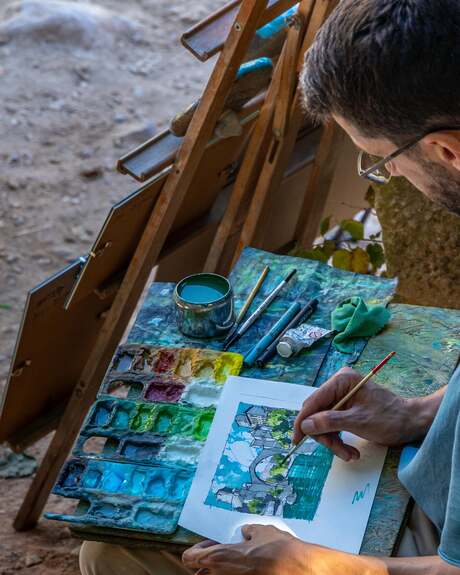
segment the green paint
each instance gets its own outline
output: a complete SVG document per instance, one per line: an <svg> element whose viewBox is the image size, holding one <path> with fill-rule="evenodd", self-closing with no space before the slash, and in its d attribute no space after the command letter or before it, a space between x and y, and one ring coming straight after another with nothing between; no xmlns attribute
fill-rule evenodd
<svg viewBox="0 0 460 575"><path fill-rule="evenodd" d="M208 304L213 303L223 298L229 291L229 285L227 280L223 277L211 274L197 274L182 281L178 289L178 294L182 300L192 304Z"/></svg>
<svg viewBox="0 0 460 575"><path fill-rule="evenodd" d="M145 405L141 405L132 421L131 425L131 429L135 431L142 432L149 430L152 426L154 417L155 410L155 406Z"/></svg>
<svg viewBox="0 0 460 575"><path fill-rule="evenodd" d="M177 412L177 408L172 406L168 406L164 405L159 408L152 428L152 432L163 434L167 433L172 432L173 428L173 419Z"/></svg>
<svg viewBox="0 0 460 575"><path fill-rule="evenodd" d="M355 491L352 502L352 504L354 504L359 501L363 499L370 489L370 483L367 483L364 489Z"/></svg>
<svg viewBox="0 0 460 575"><path fill-rule="evenodd" d="M209 410L204 412L197 418L196 425L194 431L193 437L198 441L205 441L210 429L211 424L214 416L214 410Z"/></svg>

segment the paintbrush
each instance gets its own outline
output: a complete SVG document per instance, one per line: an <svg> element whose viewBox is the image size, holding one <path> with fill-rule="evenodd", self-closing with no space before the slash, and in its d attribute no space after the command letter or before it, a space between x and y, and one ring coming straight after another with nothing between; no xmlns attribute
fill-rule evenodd
<svg viewBox="0 0 460 575"><path fill-rule="evenodd" d="M305 305L271 344L259 357L256 361L256 365L259 367L264 367L268 360L275 355L278 343L288 330L294 328L301 322L305 320L313 314L318 305L318 301L315 297Z"/></svg>
<svg viewBox="0 0 460 575"><path fill-rule="evenodd" d="M248 296L240 311L239 312L234 324L229 332L226 337L226 341L231 339L235 333L237 329L247 312L254 299L262 285L270 269L269 266L265 266L252 290L251 291Z"/></svg>
<svg viewBox="0 0 460 575"><path fill-rule="evenodd" d="M389 354L376 366L361 380L340 400L336 403L332 409L332 411L337 411L363 387L371 377L377 373L396 353L394 351ZM283 465L304 443L308 440L309 436L305 435L302 439L297 445L293 446L281 462L280 465Z"/></svg>
<svg viewBox="0 0 460 575"><path fill-rule="evenodd" d="M227 337L224 343L224 350L241 338L244 334L259 318L262 314L269 306L285 286L296 273L297 270L294 269L276 286L259 306L249 317L245 322L240 325L231 337Z"/></svg>

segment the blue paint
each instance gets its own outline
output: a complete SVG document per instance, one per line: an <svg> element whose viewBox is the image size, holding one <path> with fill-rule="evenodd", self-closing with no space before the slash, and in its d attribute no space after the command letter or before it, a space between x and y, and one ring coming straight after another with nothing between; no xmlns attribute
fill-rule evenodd
<svg viewBox="0 0 460 575"><path fill-rule="evenodd" d="M226 294L213 286L207 285L194 285L190 284L188 285L184 285L180 293L181 298L189 303L196 304L204 304L213 303L221 299Z"/></svg>
<svg viewBox="0 0 460 575"><path fill-rule="evenodd" d="M83 473L85 469L84 465L80 463L71 462L64 473L62 479L64 487L70 488L77 487L80 482Z"/></svg>
<svg viewBox="0 0 460 575"><path fill-rule="evenodd" d="M108 424L110 417L110 411L106 408L105 407L100 405L94 414L93 421L94 424L98 426L105 426Z"/></svg>
<svg viewBox="0 0 460 575"><path fill-rule="evenodd" d="M130 413L124 409L119 407L116 411L114 417L112 421L112 427L120 429L127 429L129 426Z"/></svg>
<svg viewBox="0 0 460 575"><path fill-rule="evenodd" d="M102 475L102 471L95 469L88 469L83 478L82 485L87 488L92 489L97 489L101 481Z"/></svg>
<svg viewBox="0 0 460 575"><path fill-rule="evenodd" d="M256 34L261 38L268 39L274 36L287 26L287 19L296 13L297 13L298 4L297 4L273 20L257 30Z"/></svg>
<svg viewBox="0 0 460 575"><path fill-rule="evenodd" d="M136 513L135 519L139 524L145 528L155 530L160 529L169 518L161 515L157 513L154 513L147 508L142 508Z"/></svg>
<svg viewBox="0 0 460 575"><path fill-rule="evenodd" d="M128 354L123 354L119 359L116 367L117 371L126 371L130 370L132 362L132 357Z"/></svg>
<svg viewBox="0 0 460 575"><path fill-rule="evenodd" d="M169 490L171 498L176 499L174 500L184 501L189 490L192 478L191 476L181 475L178 474L173 477Z"/></svg>
<svg viewBox="0 0 460 575"><path fill-rule="evenodd" d="M241 65L237 73L237 79L239 79L247 74L251 74L259 70L264 69L273 69L273 63L271 59L267 57L262 57L257 59L249 61Z"/></svg>
<svg viewBox="0 0 460 575"><path fill-rule="evenodd" d="M209 304L217 302L229 294L231 288L227 279L219 275L203 273L204 274L196 274L183 279L177 286L177 292L179 297L185 302L191 304Z"/></svg>
<svg viewBox="0 0 460 575"><path fill-rule="evenodd" d="M370 483L367 483L364 488L363 490L359 490L355 491L352 502L352 504L354 504L362 500L370 490Z"/></svg>
<svg viewBox="0 0 460 575"><path fill-rule="evenodd" d="M166 488L165 483L165 479L161 473L162 472L158 472L148 483L146 491L150 496L160 499L165 496Z"/></svg>
<svg viewBox="0 0 460 575"><path fill-rule="evenodd" d="M120 476L112 472L104 476L104 480L103 487L106 491L114 493L119 492L121 487L123 483L124 477Z"/></svg>
<svg viewBox="0 0 460 575"><path fill-rule="evenodd" d="M131 482L130 491L133 495L137 495L141 496L143 494L145 487L144 485L147 473L143 471L135 470L132 474L131 478Z"/></svg>

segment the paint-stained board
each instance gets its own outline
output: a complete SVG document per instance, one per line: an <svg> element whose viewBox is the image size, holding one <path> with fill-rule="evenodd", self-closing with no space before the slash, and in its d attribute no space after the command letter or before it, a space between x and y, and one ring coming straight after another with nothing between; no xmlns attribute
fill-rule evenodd
<svg viewBox="0 0 460 575"><path fill-rule="evenodd" d="M68 311L64 310L64 304L82 264L81 259L73 263L30 291L27 298L6 388L3 395L0 416L0 443L5 441L18 450L35 441L55 427L58 420L88 357L103 322L104 311L110 307L113 297L102 301L94 294L89 294Z"/></svg>

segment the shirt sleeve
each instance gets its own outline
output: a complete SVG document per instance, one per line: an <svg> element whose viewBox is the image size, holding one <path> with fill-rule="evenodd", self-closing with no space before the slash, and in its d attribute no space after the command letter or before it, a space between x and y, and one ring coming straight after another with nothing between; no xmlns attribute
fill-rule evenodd
<svg viewBox="0 0 460 575"><path fill-rule="evenodd" d="M460 567L460 413L457 413L457 419L455 429L455 435L453 444L451 473L445 520L441 535L441 540L438 552L440 557L447 562L457 567ZM459 370L457 370L456 377L451 381L449 385L453 385L460 386Z"/></svg>

